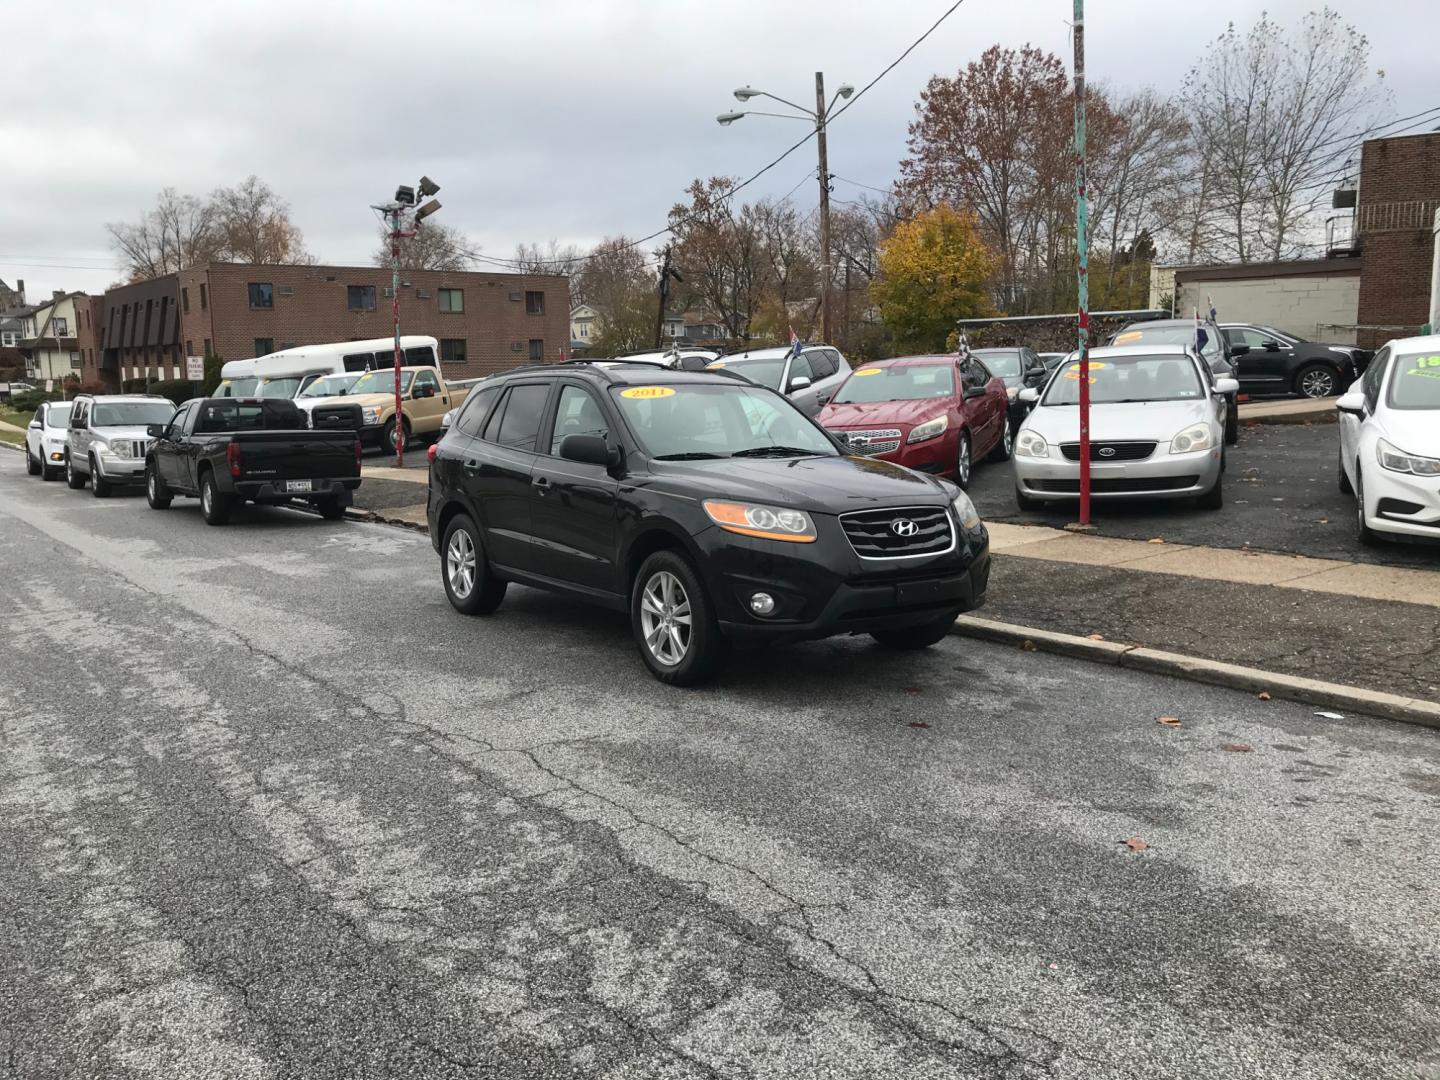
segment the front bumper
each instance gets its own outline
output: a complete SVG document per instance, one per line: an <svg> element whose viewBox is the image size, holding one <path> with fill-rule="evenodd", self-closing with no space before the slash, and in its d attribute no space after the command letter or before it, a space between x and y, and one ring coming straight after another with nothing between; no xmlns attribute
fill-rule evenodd
<svg viewBox="0 0 1440 1080"><path fill-rule="evenodd" d="M1120 500L1125 499L1185 498L1203 494L1213 487L1221 471L1222 450L1218 447L1192 454L1169 454L1163 442L1149 459L1112 464L1091 462L1091 495L1095 498ZM1064 501L1078 499L1080 463L1062 458L1057 447L1052 446L1048 458L1023 457L1017 454L1013 458L1017 487L1023 494L1038 500Z"/></svg>
<svg viewBox="0 0 1440 1080"><path fill-rule="evenodd" d="M951 475L956 472L958 461L958 431L952 428L939 436L922 442L911 444L905 442L909 432L901 430L899 446L892 450L882 453L866 454L859 451L850 451L856 455L887 461L921 472L933 475ZM828 429L843 441L848 429Z"/></svg>
<svg viewBox="0 0 1440 1080"><path fill-rule="evenodd" d="M936 555L904 559L861 559L850 545L836 519L826 520L816 543L806 545L746 538L711 527L693 538L703 554L702 571L724 635L742 641L792 641L915 626L979 607L984 603L990 570L988 538L983 526L967 531L951 520L957 541L951 550ZM751 613L748 598L760 590L776 599L776 611L767 618Z"/></svg>
<svg viewBox="0 0 1440 1080"><path fill-rule="evenodd" d="M1372 530L1391 534L1440 540L1440 477L1421 477L1387 470L1373 464L1362 473L1366 523Z"/></svg>
<svg viewBox="0 0 1440 1080"><path fill-rule="evenodd" d="M99 474L102 479L114 484L139 484L144 482L146 465L145 459L123 458L102 454L98 454L95 459Z"/></svg>

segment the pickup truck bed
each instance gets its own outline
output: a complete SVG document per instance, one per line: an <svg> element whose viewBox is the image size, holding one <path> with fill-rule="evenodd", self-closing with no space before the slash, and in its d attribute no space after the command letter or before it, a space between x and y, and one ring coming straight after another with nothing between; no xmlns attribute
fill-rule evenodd
<svg viewBox="0 0 1440 1080"><path fill-rule="evenodd" d="M147 457L147 495L153 509L165 509L175 495L199 496L207 523L222 524L239 503L280 504L299 498L312 503L326 518L340 518L360 483L360 444L354 430L315 430L304 428L305 416L289 400L204 399L182 408L171 423L150 433L156 439Z"/></svg>

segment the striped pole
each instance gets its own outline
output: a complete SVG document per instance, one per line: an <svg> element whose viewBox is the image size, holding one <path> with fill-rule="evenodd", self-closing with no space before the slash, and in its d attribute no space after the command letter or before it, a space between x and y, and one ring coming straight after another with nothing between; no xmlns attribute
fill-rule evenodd
<svg viewBox="0 0 1440 1080"><path fill-rule="evenodd" d="M1090 524L1091 471L1090 466L1090 370L1088 350L1089 331L1088 270L1088 220L1086 166L1086 107L1084 61L1084 0L1074 0L1073 48L1074 56L1074 139L1076 178L1076 257L1078 296L1078 349L1080 357L1079 402L1080 508L1079 520L1082 527Z"/></svg>

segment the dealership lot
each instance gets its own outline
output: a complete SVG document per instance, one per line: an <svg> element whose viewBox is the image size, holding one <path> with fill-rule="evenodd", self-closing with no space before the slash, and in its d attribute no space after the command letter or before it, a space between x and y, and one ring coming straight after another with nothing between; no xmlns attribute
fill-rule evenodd
<svg viewBox="0 0 1440 1080"><path fill-rule="evenodd" d="M18 455L0 455L0 549L11 572L3 603L14 663L5 694L5 970L3 1037L19 1075L109 1076L121 1071L224 1075L565 1075L1004 1076L1405 1075L1434 1050L1418 1034L1434 1027L1437 846L1431 828L1440 762L1431 732L1356 718L1322 722L1307 708L953 638L927 654L897 657L851 638L744 656L709 691L677 692L650 680L619 617L520 588L493 621L452 614L424 535L274 509L249 509L241 528L209 530L194 513L152 514L134 499L96 500L24 477Z"/></svg>

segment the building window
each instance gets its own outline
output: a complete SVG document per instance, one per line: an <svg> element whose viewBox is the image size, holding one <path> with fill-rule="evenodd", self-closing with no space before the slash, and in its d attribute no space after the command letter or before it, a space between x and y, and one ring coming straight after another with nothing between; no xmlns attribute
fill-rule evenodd
<svg viewBox="0 0 1440 1080"><path fill-rule="evenodd" d="M204 356L208 357L212 355L211 339L204 339Z"/></svg>
<svg viewBox="0 0 1440 1080"><path fill-rule="evenodd" d="M56 317L52 319L52 329L53 335L61 337L68 336L68 320L63 317Z"/></svg>
<svg viewBox="0 0 1440 1080"><path fill-rule="evenodd" d="M190 310L190 303L188 291L188 288L182 287L181 294L183 312L188 314Z"/></svg>
<svg viewBox="0 0 1440 1080"><path fill-rule="evenodd" d="M266 282L253 282L248 284L249 306L253 309L268 309L273 307L273 284Z"/></svg>
<svg viewBox="0 0 1440 1080"><path fill-rule="evenodd" d="M529 339L529 359L533 362L541 362L544 358L544 344L543 339Z"/></svg>
<svg viewBox="0 0 1440 1080"><path fill-rule="evenodd" d="M265 356L274 351L274 339L268 338L256 338L254 341L254 355L257 357Z"/></svg>
<svg viewBox="0 0 1440 1080"><path fill-rule="evenodd" d="M185 343L186 357L194 355L193 344L193 339L187 339Z"/></svg>
<svg viewBox="0 0 1440 1080"><path fill-rule="evenodd" d="M590 337L590 322L582 322L577 325L578 332L578 336L583 339Z"/></svg>
<svg viewBox="0 0 1440 1080"><path fill-rule="evenodd" d="M203 282L199 287L200 306L201 310L206 310L208 306L207 287Z"/></svg>
<svg viewBox="0 0 1440 1080"><path fill-rule="evenodd" d="M82 365L81 362L81 354L77 351L71 351L69 355L70 363L70 367L73 369L80 369Z"/></svg>
<svg viewBox="0 0 1440 1080"><path fill-rule="evenodd" d="M439 312L453 312L458 313L464 311L464 303L463 290L443 288L438 290Z"/></svg>
<svg viewBox="0 0 1440 1080"><path fill-rule="evenodd" d="M441 363L466 363L466 339L440 339L440 345Z"/></svg>
<svg viewBox="0 0 1440 1080"><path fill-rule="evenodd" d="M545 311L544 299L545 295L543 291L527 291L525 295L526 313L533 315L543 315Z"/></svg>
<svg viewBox="0 0 1440 1080"><path fill-rule="evenodd" d="M376 311L376 291L374 285L352 285L347 287L347 300L348 308L353 311Z"/></svg>

